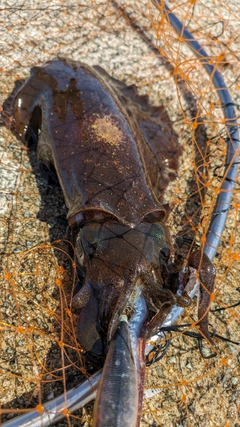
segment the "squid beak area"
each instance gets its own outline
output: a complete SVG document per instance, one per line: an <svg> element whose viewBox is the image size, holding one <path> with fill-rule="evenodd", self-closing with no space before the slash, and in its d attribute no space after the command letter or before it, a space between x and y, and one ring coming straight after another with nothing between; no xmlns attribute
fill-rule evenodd
<svg viewBox="0 0 240 427"><path fill-rule="evenodd" d="M126 316L121 316L118 326L110 343L101 378L94 407L94 418L93 427L139 427L141 411L143 392L145 368L145 358L144 356L145 342L144 334L142 326L147 314L145 299L141 296L138 301L140 308L129 322Z"/></svg>

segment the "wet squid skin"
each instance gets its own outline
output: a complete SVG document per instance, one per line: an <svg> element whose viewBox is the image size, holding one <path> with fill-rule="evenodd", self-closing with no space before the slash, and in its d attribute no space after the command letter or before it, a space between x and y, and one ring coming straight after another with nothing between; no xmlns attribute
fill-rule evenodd
<svg viewBox="0 0 240 427"><path fill-rule="evenodd" d="M143 105L139 108L132 99L126 97L126 86L109 77L100 67L90 67L84 64L58 60L49 62L46 66L33 68L30 77L15 97L13 104L12 130L25 141L38 140L37 154L40 168L50 183L59 181L68 211L67 217L76 251L76 258L79 274L79 281L73 301L79 312L77 338L84 349L95 356L105 356L109 346L114 355L122 333L129 340L129 323L134 315L134 300L136 292L140 292L140 298L144 298L148 310L136 336L136 342L142 342L159 327L173 305L188 306L189 300L183 291L189 274L177 260L174 265L170 261L172 246L168 229L164 222L167 213L159 200L166 175L172 177L176 171L175 159L179 152L177 146L160 131L155 110L148 114ZM210 340L208 332L208 309L215 276L215 270L206 255L196 252L189 257L188 265L199 269L200 279L203 283L200 288L199 309L199 326L206 338ZM143 367L135 367L141 377L136 385L137 393L141 394ZM116 426L125 425L129 408L125 408L125 419L114 421ZM164 168L168 149L172 155L172 160L168 160L169 169ZM96 422L96 426L114 424L109 424ZM138 413L141 404L138 399ZM120 320L123 314L125 320Z"/></svg>

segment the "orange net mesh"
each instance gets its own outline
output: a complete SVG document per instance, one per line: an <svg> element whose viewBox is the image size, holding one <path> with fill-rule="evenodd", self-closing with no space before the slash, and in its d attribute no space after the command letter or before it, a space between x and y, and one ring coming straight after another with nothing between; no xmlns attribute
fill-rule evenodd
<svg viewBox="0 0 240 427"><path fill-rule="evenodd" d="M131 1L82 0L74 1L4 0L0 8L1 34L1 106L29 74L31 67L57 57L63 57L92 64L98 64L115 78L137 86L140 95L149 94L150 103L163 106L168 114L183 150L177 179L170 184L164 199L172 208L168 221L173 236L179 244L183 255L204 243L210 218L224 173L227 131L219 100L211 81L194 55L170 26L168 20L148 0ZM85 360L76 338L76 318L71 309L71 298L74 279L71 272L73 262L69 254L69 243L65 240L65 225L56 219L66 214L61 189L48 189L42 181L36 165L36 152L27 149L7 130L2 122L0 130L0 212L1 236L0 299L0 403L1 423L34 408L41 414L43 404L86 379L94 370ZM214 263L217 270L216 286L210 310L210 332L214 331L218 355L214 358L203 358L211 354L212 348L204 342L201 355L198 346L199 340L191 335L199 332L197 326L196 304L192 304L178 323L187 325L165 335L170 345L164 357L146 369L146 396L144 400L141 426L238 426L240 405L239 344L239 302L239 257L239 184L237 183L227 222ZM214 0L181 2L173 0L170 5L175 14L207 51L216 67L220 70L231 93L238 113L240 80L239 50L240 30L238 1L227 2ZM58 426L91 425L93 405L89 405L71 415L65 410L65 418Z"/></svg>

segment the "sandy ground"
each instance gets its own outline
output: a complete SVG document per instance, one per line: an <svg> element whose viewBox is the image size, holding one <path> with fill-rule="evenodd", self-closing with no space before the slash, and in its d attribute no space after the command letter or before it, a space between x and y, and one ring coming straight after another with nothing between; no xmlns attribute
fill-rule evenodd
<svg viewBox="0 0 240 427"><path fill-rule="evenodd" d="M163 118L162 131L176 133L183 150L177 179L167 189L165 200L173 209L168 221L173 237L195 239L195 246L202 245L214 200L220 183L225 161L226 131L216 93L200 64L147 1L57 1L3 0L0 11L1 45L1 105L29 74L31 68L58 57L100 65L111 75L129 85L135 84L140 95L149 94L149 103L162 107L169 118L169 128ZM70 270L69 247L63 240L65 236L65 225L55 219L66 214L60 189L47 189L38 172L34 150L28 151L6 128L2 121L0 131L0 196L0 239L1 251L0 328L1 334L0 369L0 402L3 422L23 411L49 400L86 378L85 367L91 373L93 368L85 363L75 337L75 318L69 309L73 281ZM141 427L172 426L176 427L195 426L240 426L239 407L240 396L239 355L239 268L239 185L237 185L227 226L214 262L217 270L216 291L210 314L210 330L230 341L215 338L219 354L214 358L203 358L199 351L197 340L182 332L199 332L190 326L197 317L195 303L178 323L190 325L167 336L171 344L165 356L147 369L146 380L147 397L144 401ZM210 54L230 89L238 112L240 80L239 53L240 28L238 2L188 2L182 6L175 0L170 5ZM90 404L67 421L59 422L57 426L78 425L86 427L91 425L92 405ZM203 354L208 357L212 349L205 343ZM180 249L186 253L190 243ZM204 188L206 193L204 202L202 196ZM55 241L54 248L49 244Z"/></svg>

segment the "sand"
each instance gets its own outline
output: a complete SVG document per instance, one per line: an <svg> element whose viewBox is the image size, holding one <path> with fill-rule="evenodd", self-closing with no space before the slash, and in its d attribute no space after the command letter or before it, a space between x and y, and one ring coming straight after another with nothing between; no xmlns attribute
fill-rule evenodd
<svg viewBox="0 0 240 427"><path fill-rule="evenodd" d="M72 1L4 0L1 4L0 16L1 24L1 105L29 74L31 68L58 57L99 65L115 78L135 87L140 95L149 94L149 104L162 106L183 149L177 178L167 189L163 198L172 208L168 221L173 239L183 237L191 241L182 245L181 252L186 255L193 239L195 248L202 245L225 164L226 130L216 92L202 67L156 10L146 1ZM35 150L27 150L6 128L3 122L0 131L0 183L1 255L0 326L1 336L0 367L0 402L2 406L2 423L21 413L24 409L36 407L86 379L85 362L76 339L76 316L70 312L71 293L73 284L69 246L65 241L65 224L58 219L66 214L61 189L48 189L38 172ZM183 334L198 331L192 324L197 321L196 300L178 323L191 325L166 335L170 342L169 349L161 360L151 365L146 372L146 396L144 400L141 427L159 426L176 427L196 426L235 427L240 426L239 415L240 382L239 369L239 231L239 185L237 185L226 228L214 262L217 272L216 291L210 314L210 331L231 341L214 338L218 351L217 358L203 358L198 349L198 340ZM172 0L170 5L212 57L213 62L223 74L239 111L239 42L240 38L239 7L237 0L230 4L217 2L188 2L182 5ZM92 418L92 403L66 420L59 422L58 426L90 426ZM213 349L204 341L204 356L209 356ZM95 369L87 365L90 375ZM55 249L49 244L56 240ZM204 202L202 196L204 188L206 193ZM162 129L166 131L164 120Z"/></svg>

